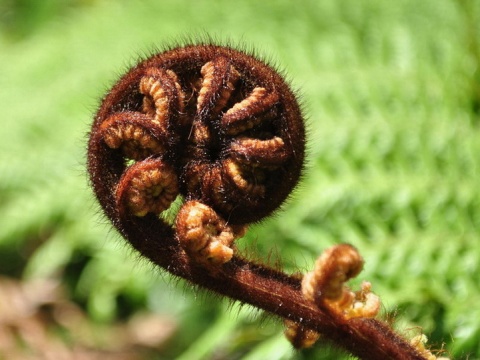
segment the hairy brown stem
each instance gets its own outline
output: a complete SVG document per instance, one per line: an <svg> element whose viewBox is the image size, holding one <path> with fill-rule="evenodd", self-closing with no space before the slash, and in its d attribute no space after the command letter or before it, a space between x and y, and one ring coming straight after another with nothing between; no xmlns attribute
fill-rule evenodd
<svg viewBox="0 0 480 360"><path fill-rule="evenodd" d="M212 275L192 262L160 221L153 217L131 219L117 222L117 227L125 238L144 256L165 270L194 284L241 302L246 303L280 317L294 321L319 332L338 346L363 359L377 360L392 359L404 360L411 359L425 359L407 341L396 334L386 323L373 319L356 319L346 320L332 314L327 314L304 299L301 290L301 279L246 260L237 256L222 267L222 271Z"/></svg>

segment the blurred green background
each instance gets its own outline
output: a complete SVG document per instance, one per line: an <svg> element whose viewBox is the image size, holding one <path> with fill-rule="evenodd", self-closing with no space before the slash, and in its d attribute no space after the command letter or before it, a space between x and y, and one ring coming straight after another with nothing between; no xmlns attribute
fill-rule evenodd
<svg viewBox="0 0 480 360"><path fill-rule="evenodd" d="M311 349L295 353L282 335L282 324L247 306L241 307L201 291L158 271L134 254L102 217L90 191L85 170L85 145L92 116L105 90L137 59L177 40L207 35L257 50L285 70L294 87L300 90L309 128L309 163L303 182L282 213L251 229L239 246L254 257L279 257L288 272L310 270L318 253L335 243L348 242L357 246L367 262L357 281L369 280L382 299L384 316L393 320L400 332L410 337L425 332L434 350L447 349L447 355L457 359L480 358L480 196L478 185L480 158L480 0L444 0L354 1L342 0L262 1L150 0L136 1L80 0L0 0L0 301L0 359L44 359L45 353L80 354L86 359L326 359L349 358L322 343Z"/></svg>

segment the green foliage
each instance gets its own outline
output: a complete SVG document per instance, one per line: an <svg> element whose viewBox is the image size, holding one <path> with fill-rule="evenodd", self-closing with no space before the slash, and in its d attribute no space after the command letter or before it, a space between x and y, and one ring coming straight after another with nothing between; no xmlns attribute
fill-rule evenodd
<svg viewBox="0 0 480 360"><path fill-rule="evenodd" d="M327 344L295 354L281 335L279 322L259 319L247 308L229 310L223 302L162 275L132 253L106 223L92 197L84 168L85 141L91 118L102 92L138 57L175 40L210 33L214 38L251 45L287 71L295 87L300 87L310 128L309 162L303 183L281 213L253 228L239 246L260 257L276 251L289 271L309 270L321 250L339 241L357 245L367 264L360 278L370 280L387 313L398 318L399 331L414 336L420 326L439 350L443 343L454 358L480 357L480 251L480 197L478 189L480 142L480 2L472 0L337 1L217 1L151 1L131 2L74 2L60 10L60 1L36 14L32 7L15 7L22 2L6 1L0 7L9 18L0 35L0 97L2 105L2 125L0 149L0 273L23 278L61 276L73 299L86 308L93 320L106 322L128 317L144 309L176 316L181 328L157 358L274 359L341 359Z"/></svg>

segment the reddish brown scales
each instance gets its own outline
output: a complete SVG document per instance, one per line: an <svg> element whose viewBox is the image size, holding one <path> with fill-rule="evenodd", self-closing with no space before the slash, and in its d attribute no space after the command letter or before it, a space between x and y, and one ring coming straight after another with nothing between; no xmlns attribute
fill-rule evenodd
<svg viewBox="0 0 480 360"><path fill-rule="evenodd" d="M280 96L274 91L269 93L264 87L256 87L247 97L226 111L221 120L221 127L230 135L236 135L252 128L259 124L266 119L270 120L279 116L278 112L275 106Z"/></svg>
<svg viewBox="0 0 480 360"><path fill-rule="evenodd" d="M174 72L170 70L165 70L151 67L146 70L146 75L141 78L139 85L139 91L144 96L142 110L155 123L166 133L173 122L178 121L179 115L183 113L184 107L184 100L185 96L178 82L178 78Z"/></svg>
<svg viewBox="0 0 480 360"><path fill-rule="evenodd" d="M134 112L124 112L120 113L116 113L109 117L101 125L99 131L104 140L105 144L112 149L119 149L127 159L141 160L151 155L160 153L165 151L165 134L160 127L148 125L151 119L146 115Z"/></svg>
<svg viewBox="0 0 480 360"><path fill-rule="evenodd" d="M147 159L130 166L124 173L118 185L116 192L117 205L122 213L129 212L136 216L144 216L148 213L159 214L170 207L178 194L178 180L173 168L160 159Z"/></svg>

